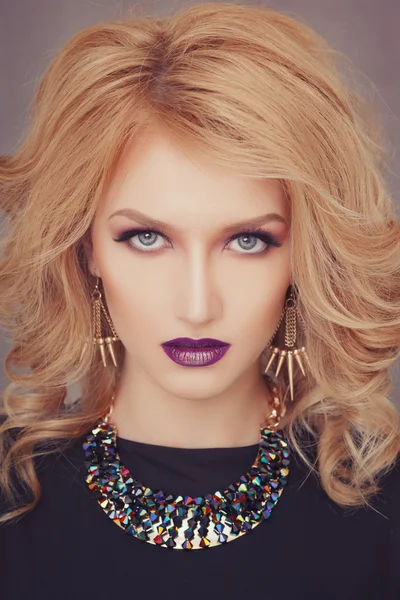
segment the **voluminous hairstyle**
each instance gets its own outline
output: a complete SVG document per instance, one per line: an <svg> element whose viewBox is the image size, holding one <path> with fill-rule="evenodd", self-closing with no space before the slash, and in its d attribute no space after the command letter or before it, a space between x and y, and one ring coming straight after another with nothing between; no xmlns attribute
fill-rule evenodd
<svg viewBox="0 0 400 600"><path fill-rule="evenodd" d="M366 505L379 489L379 477L392 469L400 449L400 416L389 396L392 387L388 370L400 354L400 226L384 178L386 154L376 109L346 82L341 67L347 60L299 20L262 6L204 2L160 18L130 14L122 20L93 25L75 34L55 57L38 84L33 103L30 129L16 153L0 157L0 207L8 219L0 271L0 317L13 345L5 360L5 371L11 379L3 394L3 412L7 417L0 429L0 485L9 499L22 500L12 475L34 498L1 517L1 523L33 510L42 494L33 458L61 450L93 427L106 414L118 375L114 366L104 367L94 344L84 342L93 338L90 295L94 285L83 253L97 207L126 145L151 131L162 131L198 157L248 177L280 180L290 204L292 280L297 288L299 311L306 325L305 342L313 375L306 378L295 372L295 401L290 408L289 438L303 460L320 478L324 490L333 501L344 506ZM72 382L81 382L81 397L73 408L68 408L67 389ZM316 450L317 461L311 460L301 436L305 432ZM123 365L124 347L116 346L118 363ZM285 395L288 383L283 373L280 384Z"/></svg>

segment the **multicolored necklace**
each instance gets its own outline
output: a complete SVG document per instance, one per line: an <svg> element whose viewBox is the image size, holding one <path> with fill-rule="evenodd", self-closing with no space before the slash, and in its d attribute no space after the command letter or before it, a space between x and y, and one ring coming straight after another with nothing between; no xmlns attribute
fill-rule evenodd
<svg viewBox="0 0 400 600"><path fill-rule="evenodd" d="M261 425L259 447L256 459L248 472L222 492L218 491L197 497L165 495L162 490L153 491L134 478L121 461L116 444L117 431L115 425L108 422L109 415L86 436L83 446L86 459L84 463L88 470L86 481L91 491L106 514L127 533L143 541L166 548L187 550L207 548L223 544L236 539L253 529L263 521L269 518L287 482L290 462L288 444L284 437L283 430L274 430Z"/></svg>

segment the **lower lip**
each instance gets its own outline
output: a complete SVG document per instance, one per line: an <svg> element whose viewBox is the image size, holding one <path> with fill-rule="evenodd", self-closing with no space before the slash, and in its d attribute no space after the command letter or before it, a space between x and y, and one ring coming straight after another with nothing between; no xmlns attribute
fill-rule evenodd
<svg viewBox="0 0 400 600"><path fill-rule="evenodd" d="M189 366L194 367L212 365L220 360L226 353L230 347L230 345L219 347L195 348L189 348L174 346L162 346L165 353L176 363L182 366Z"/></svg>

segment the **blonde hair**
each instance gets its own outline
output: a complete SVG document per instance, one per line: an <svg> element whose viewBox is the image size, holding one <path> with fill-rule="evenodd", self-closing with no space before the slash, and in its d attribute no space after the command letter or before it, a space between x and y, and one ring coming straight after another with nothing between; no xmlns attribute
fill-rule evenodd
<svg viewBox="0 0 400 600"><path fill-rule="evenodd" d="M305 463L319 475L325 492L338 504L350 506L365 504L378 489L378 476L391 470L400 449L400 415L388 397L391 387L388 369L400 355L400 226L383 179L385 154L377 122L367 102L345 84L338 65L341 55L299 20L261 6L205 2L161 18L138 16L91 26L75 34L56 56L39 83L35 94L31 129L16 153L0 157L0 207L10 219L0 270L0 319L9 332L13 345L5 360L5 371L11 379L2 396L6 418L0 429L0 484L9 499L19 497L11 475L13 466L19 483L33 494L33 501L0 517L2 523L35 508L41 494L33 458L67 447L73 439L90 430L108 410L117 375L113 366L104 368L92 343L80 359L84 340L93 338L90 295L92 286L84 252L96 208L126 144L151 130L164 130L178 142L207 160L250 177L279 179L283 185L291 206L291 275L299 294L299 310L307 326L306 345L312 369L312 379L295 374L296 399L290 414L289 439ZM82 395L74 410L65 409L68 384L74 381L82 382ZM315 443L318 461L313 465L300 439L305 430ZM117 361L123 364L124 348L118 344ZM281 377L283 391L289 382Z"/></svg>

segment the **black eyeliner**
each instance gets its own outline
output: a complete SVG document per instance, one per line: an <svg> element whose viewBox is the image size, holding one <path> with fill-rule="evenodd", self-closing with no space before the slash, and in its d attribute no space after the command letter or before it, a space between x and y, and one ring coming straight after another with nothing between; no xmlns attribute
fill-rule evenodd
<svg viewBox="0 0 400 600"><path fill-rule="evenodd" d="M241 231L235 234L228 239L228 243L240 237L249 236L257 237L270 246L279 247L282 245L271 233L261 228L254 227L256 228L249 228L246 230ZM139 234L146 233L154 233L162 237L166 237L163 233L155 229L143 228L134 228L124 232L117 237L114 241L119 242L124 242ZM251 253L254 254L261 254L262 252L258 253Z"/></svg>
<svg viewBox="0 0 400 600"><path fill-rule="evenodd" d="M119 242L123 242L128 240L136 235L143 233L155 233L160 236L165 237L162 233L158 231L153 229L139 228L134 228L136 229L131 229L125 232L124 232L113 241Z"/></svg>

